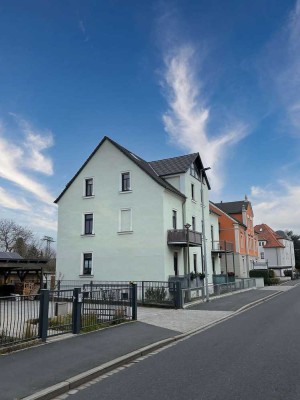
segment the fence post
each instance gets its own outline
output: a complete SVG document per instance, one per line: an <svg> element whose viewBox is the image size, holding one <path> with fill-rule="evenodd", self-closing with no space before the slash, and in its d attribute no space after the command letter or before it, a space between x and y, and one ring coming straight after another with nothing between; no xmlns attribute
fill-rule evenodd
<svg viewBox="0 0 300 400"><path fill-rule="evenodd" d="M49 299L49 290L45 289L40 290L40 300L39 321L39 338L41 338L43 342L45 342L47 338L48 324L48 319Z"/></svg>
<svg viewBox="0 0 300 400"><path fill-rule="evenodd" d="M142 304L144 304L144 281L142 281Z"/></svg>
<svg viewBox="0 0 300 400"><path fill-rule="evenodd" d="M81 288L74 288L73 293L73 303L72 322L72 333L74 334L78 334L80 333L81 325L81 307L83 299L83 295L81 292Z"/></svg>
<svg viewBox="0 0 300 400"><path fill-rule="evenodd" d="M137 320L137 284L133 282L130 283L131 289L131 298L132 316L132 320Z"/></svg>
<svg viewBox="0 0 300 400"><path fill-rule="evenodd" d="M176 281L174 284L175 287L173 288L174 292L174 304L176 309L180 308L184 308L183 307L182 290L181 283L180 281Z"/></svg>

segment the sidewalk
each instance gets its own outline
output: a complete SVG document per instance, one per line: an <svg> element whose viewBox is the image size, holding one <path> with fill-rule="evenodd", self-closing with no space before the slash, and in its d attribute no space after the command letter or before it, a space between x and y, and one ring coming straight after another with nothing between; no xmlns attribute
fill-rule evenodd
<svg viewBox="0 0 300 400"><path fill-rule="evenodd" d="M0 356L1 380L1 400L15 400L24 398L61 382L65 382L64 388L65 392L72 377L98 367L106 363L127 355L142 348L163 340L173 341L175 337L186 336L192 330L202 329L210 325L235 314L238 309L257 301L263 301L270 296L277 295L281 291L275 287L273 291L258 289L223 297L210 302L197 305L197 309L173 310L146 308L138 308L139 321L103 330L76 336L62 340L58 340L10 354ZM31 398L41 399L52 398L38 395ZM131 359L141 354L140 351L138 355L131 354Z"/></svg>

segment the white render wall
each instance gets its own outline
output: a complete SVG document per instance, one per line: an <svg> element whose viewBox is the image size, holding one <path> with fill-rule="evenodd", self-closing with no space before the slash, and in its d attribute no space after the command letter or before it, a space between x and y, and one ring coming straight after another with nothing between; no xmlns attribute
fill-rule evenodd
<svg viewBox="0 0 300 400"><path fill-rule="evenodd" d="M217 242L217 241L221 240L219 238L219 220L217 215L213 213L209 213L210 220L210 224L213 228L213 240ZM221 272L221 260L218 254L219 253L216 253L212 254L211 251L213 243L212 242L211 231L210 229L209 234L210 252L208 256L214 257L215 263L215 274L220 274ZM210 273L213 273L213 264L212 267L212 272ZM209 245L208 247L207 245L208 249L209 251Z"/></svg>
<svg viewBox="0 0 300 400"><path fill-rule="evenodd" d="M189 169L185 174L169 177L168 181L187 196L186 200L161 186L150 177L131 160L108 141L105 141L60 199L58 206L57 274L62 274L62 279L69 280L145 280L168 280L169 276L174 274L174 251L178 251L178 263L179 275L183 275L186 261L183 247L167 246L167 231L172 228L172 210L177 210L177 228L181 230L186 222L192 224L192 216L196 217L196 230L202 232L201 219L200 182L190 175ZM209 282L212 282L211 239L207 184L203 185L208 268ZM119 233L120 209L132 209L132 233ZM94 213L94 235L83 235L83 223L84 213ZM93 253L93 266L92 275L82 276L83 253ZM130 171L132 192L120 193L120 177L122 172ZM190 247L190 270L193 271L193 254L197 254L197 270L202 271L200 247ZM86 178L94 178L94 197L84 198L84 183ZM191 198L191 182L195 186L195 202Z"/></svg>
<svg viewBox="0 0 300 400"><path fill-rule="evenodd" d="M64 279L127 280L165 280L165 235L163 213L164 188L159 185L109 142L105 141L83 170L77 177L59 201L58 224L57 273L62 273ZM120 208L132 208L132 215L133 233L118 234ZM82 265L82 256L83 252L93 252L93 277L79 277ZM84 212L94 212L94 236L83 236L83 216ZM131 175L132 189L131 193L120 193L119 188L120 175L122 171L130 171ZM83 190L84 180L89 177L94 177L94 198L83 198Z"/></svg>

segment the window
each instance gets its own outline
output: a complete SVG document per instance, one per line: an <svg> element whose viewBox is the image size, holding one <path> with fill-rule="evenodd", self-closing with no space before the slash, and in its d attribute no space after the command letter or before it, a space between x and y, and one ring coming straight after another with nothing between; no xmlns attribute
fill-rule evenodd
<svg viewBox="0 0 300 400"><path fill-rule="evenodd" d="M195 200L194 195L194 184L191 184L191 194L192 200Z"/></svg>
<svg viewBox="0 0 300 400"><path fill-rule="evenodd" d="M196 231L196 219L193 215L192 220L192 230L195 231Z"/></svg>
<svg viewBox="0 0 300 400"><path fill-rule="evenodd" d="M132 230L132 211L129 207L128 209L121 209L120 212L120 221L119 232L131 232Z"/></svg>
<svg viewBox="0 0 300 400"><path fill-rule="evenodd" d="M174 275L177 276L178 276L178 252L174 252L174 259L173 257L174 265Z"/></svg>
<svg viewBox="0 0 300 400"><path fill-rule="evenodd" d="M264 252L262 252L260 253L261 259L264 259Z"/></svg>
<svg viewBox="0 0 300 400"><path fill-rule="evenodd" d="M177 229L177 212L178 211L174 210L172 212L172 223L173 229Z"/></svg>
<svg viewBox="0 0 300 400"><path fill-rule="evenodd" d="M84 215L84 235L93 234L93 214L91 213L89 213Z"/></svg>
<svg viewBox="0 0 300 400"><path fill-rule="evenodd" d="M83 264L82 275L92 275L92 253L84 253L83 256Z"/></svg>
<svg viewBox="0 0 300 400"><path fill-rule="evenodd" d="M193 254L193 260L194 272L197 273L197 254Z"/></svg>
<svg viewBox="0 0 300 400"><path fill-rule="evenodd" d="M131 190L131 185L130 172L125 172L121 174L121 190L122 192L126 192Z"/></svg>
<svg viewBox="0 0 300 400"><path fill-rule="evenodd" d="M85 197L89 197L93 196L93 178L89 178L85 179Z"/></svg>

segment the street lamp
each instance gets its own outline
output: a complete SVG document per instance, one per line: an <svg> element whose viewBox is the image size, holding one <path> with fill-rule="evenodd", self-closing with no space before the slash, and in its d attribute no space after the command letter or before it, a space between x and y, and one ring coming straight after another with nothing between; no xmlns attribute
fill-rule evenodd
<svg viewBox="0 0 300 400"><path fill-rule="evenodd" d="M190 263L189 246L189 230L191 226L191 224L187 223L183 226L186 228L187 247L187 266L188 278L188 282L190 279Z"/></svg>
<svg viewBox="0 0 300 400"><path fill-rule="evenodd" d="M206 302L209 302L208 280L207 265L206 244L205 228L204 207L203 183L203 172L208 170L212 168L209 167L200 169L200 173L201 193L201 199L202 219L202 240L203 244L204 262L205 283L206 298Z"/></svg>
<svg viewBox="0 0 300 400"><path fill-rule="evenodd" d="M187 223L184 226L186 229L187 249L187 264L188 282L188 288L190 288L190 262L189 245L189 230L191 226L191 224ZM190 301L190 289L188 292L188 298Z"/></svg>

